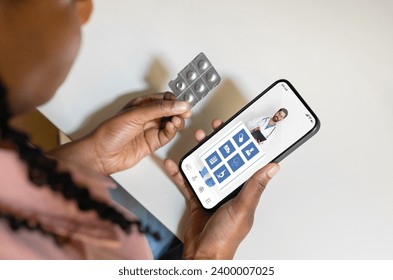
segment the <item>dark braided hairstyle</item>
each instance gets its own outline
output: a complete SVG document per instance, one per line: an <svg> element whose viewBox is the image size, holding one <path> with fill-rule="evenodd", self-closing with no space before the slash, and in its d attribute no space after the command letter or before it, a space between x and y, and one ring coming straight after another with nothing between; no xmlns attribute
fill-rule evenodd
<svg viewBox="0 0 393 280"><path fill-rule="evenodd" d="M73 181L69 172L60 171L56 170L58 165L56 160L46 157L41 149L35 147L29 143L29 139L27 135L12 128L8 124L11 117L7 104L7 92L0 80L0 140L7 140L12 141L21 160L27 164L29 180L38 187L48 186L54 192L59 193L67 200L74 200L81 211L87 211L91 210L95 211L102 220L106 220L121 227L126 233L130 233L132 225L136 225L141 233L148 234L157 240L161 238L157 232L152 232L148 226L143 226L139 220L131 221L126 218L117 210L104 202L94 199L91 195L88 189L78 185ZM47 230L37 222L31 222L27 219L21 218L3 210L0 203L0 219L6 219L9 225L12 230L16 231L22 228L38 231L46 235L52 236L58 245L64 243L70 239L57 235Z"/></svg>

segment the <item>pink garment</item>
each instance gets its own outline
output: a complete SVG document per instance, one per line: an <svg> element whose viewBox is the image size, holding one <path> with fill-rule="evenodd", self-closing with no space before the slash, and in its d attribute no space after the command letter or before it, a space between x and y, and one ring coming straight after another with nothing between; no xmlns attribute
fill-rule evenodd
<svg viewBox="0 0 393 280"><path fill-rule="evenodd" d="M117 226L102 220L93 211L81 212L75 202L66 200L60 194L52 192L47 186L38 188L28 180L26 164L20 160L15 152L11 150L0 149L0 209L5 208L24 217L34 217L46 228L59 235L70 237L71 241L61 246L56 245L52 237L46 236L37 231L32 231L25 229L21 229L15 232L10 229L6 220L0 218L0 259L152 259L152 254L145 236L139 233L135 225L132 229L132 233L127 235ZM108 178L99 174L93 174L89 171L81 172L80 168L68 168L72 173L73 180L88 188L94 198L104 201L120 210L130 219L135 220L135 216L119 206L114 204L110 198L108 188L114 186L113 182Z"/></svg>

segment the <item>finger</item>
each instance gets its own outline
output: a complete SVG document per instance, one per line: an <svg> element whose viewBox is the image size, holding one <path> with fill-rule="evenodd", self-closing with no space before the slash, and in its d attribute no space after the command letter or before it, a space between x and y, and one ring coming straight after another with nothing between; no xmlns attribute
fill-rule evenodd
<svg viewBox="0 0 393 280"><path fill-rule="evenodd" d="M178 165L172 160L170 159L165 159L164 161L164 165L165 169L179 189L183 195L189 202L192 197L192 194L180 172Z"/></svg>
<svg viewBox="0 0 393 280"><path fill-rule="evenodd" d="M164 98L166 100L177 100L176 96L172 93L170 92L166 92ZM192 114L191 110L189 110L179 116L183 117L182 118L186 119L190 118Z"/></svg>
<svg viewBox="0 0 393 280"><path fill-rule="evenodd" d="M151 139L151 145L150 145L152 150L155 150L165 145L166 144L175 137L176 133L184 127L184 121L181 117L177 116L174 116L170 121L166 121L159 128L152 128L154 129L158 129L158 138L153 136Z"/></svg>
<svg viewBox="0 0 393 280"><path fill-rule="evenodd" d="M177 132L177 129L173 122L169 121L167 121L164 126L163 129L159 130L158 131L158 143L157 141L155 145L153 145L152 150L155 150L163 146L168 143L168 142L174 138ZM153 144L154 142L154 136L152 142Z"/></svg>
<svg viewBox="0 0 393 280"><path fill-rule="evenodd" d="M152 128L161 129L165 128L165 126L168 122L172 122L176 129L179 130L183 129L185 124L185 122L184 117L183 119L181 115L175 115L177 116L169 117L165 117L159 120L155 120L148 122L144 124L144 129L146 130Z"/></svg>
<svg viewBox="0 0 393 280"><path fill-rule="evenodd" d="M223 121L219 119L214 119L212 122L212 126L213 130L215 130L219 128L223 123Z"/></svg>
<svg viewBox="0 0 393 280"><path fill-rule="evenodd" d="M175 115L177 116L169 117L165 117L159 120L154 120L150 122L145 123L144 127L145 129L146 130L152 128L161 129L165 127L165 126L168 122L172 122L174 126L175 126L177 130L180 130L184 128L185 122L184 118L180 115Z"/></svg>
<svg viewBox="0 0 393 280"><path fill-rule="evenodd" d="M174 161L170 159L166 159L165 161L164 159L164 167L167 172L171 177L174 182L181 192L187 201L192 212L196 209L200 208L200 206L190 188L181 174L178 166Z"/></svg>
<svg viewBox="0 0 393 280"><path fill-rule="evenodd" d="M201 129L199 129L195 131L194 136L197 142L201 142L206 136L206 133Z"/></svg>
<svg viewBox="0 0 393 280"><path fill-rule="evenodd" d="M192 115L192 114L191 110L186 111L185 113L181 114L181 118L182 117L185 119L187 119L191 117Z"/></svg>
<svg viewBox="0 0 393 280"><path fill-rule="evenodd" d="M176 129L179 130L183 129L184 127L185 122L183 118L180 116L173 116L170 122L172 122Z"/></svg>
<svg viewBox="0 0 393 280"><path fill-rule="evenodd" d="M164 99L167 100L175 100L178 98L171 92L167 91L165 92L164 93Z"/></svg>
<svg viewBox="0 0 393 280"><path fill-rule="evenodd" d="M146 95L135 98L130 101L124 106L122 110L125 110L134 107L138 106L142 106L162 100L176 100L176 96L173 93L169 92L166 92L162 93L158 93Z"/></svg>
<svg viewBox="0 0 393 280"><path fill-rule="evenodd" d="M187 102L181 101L161 100L144 106L132 108L125 112L124 112L122 117L128 122L132 122L139 125L143 125L150 121L163 118L163 117L167 117L181 114L187 111L189 106Z"/></svg>
<svg viewBox="0 0 393 280"><path fill-rule="evenodd" d="M255 211L261 196L268 183L273 176L278 172L280 168L278 164L274 163L270 163L258 171L248 180L243 188L235 199L234 201L237 207L241 209L246 209L249 211Z"/></svg>

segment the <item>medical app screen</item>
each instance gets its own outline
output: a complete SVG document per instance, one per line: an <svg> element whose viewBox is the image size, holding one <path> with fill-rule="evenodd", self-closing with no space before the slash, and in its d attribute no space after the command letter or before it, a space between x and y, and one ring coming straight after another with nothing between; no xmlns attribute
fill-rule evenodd
<svg viewBox="0 0 393 280"><path fill-rule="evenodd" d="M250 177L259 169L271 161L290 147L316 126L316 119L292 90L286 82L280 81L248 107L207 141L186 157L181 163L181 167L191 186L205 208L209 209L214 207L224 198L230 194Z"/></svg>

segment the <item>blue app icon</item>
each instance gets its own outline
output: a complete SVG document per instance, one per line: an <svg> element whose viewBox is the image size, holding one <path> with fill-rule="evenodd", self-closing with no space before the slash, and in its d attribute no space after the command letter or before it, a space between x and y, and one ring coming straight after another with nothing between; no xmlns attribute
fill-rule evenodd
<svg viewBox="0 0 393 280"><path fill-rule="evenodd" d="M205 159L205 160L208 165L210 169L212 169L216 166L222 161L220 157L216 151L214 152Z"/></svg>
<svg viewBox="0 0 393 280"><path fill-rule="evenodd" d="M219 183L223 182L225 179L229 177L230 173L226 166L225 165L221 165L214 173L214 174L216 178Z"/></svg>
<svg viewBox="0 0 393 280"><path fill-rule="evenodd" d="M227 162L232 171L234 172L240 168L240 167L244 165L244 161L241 157L240 154L236 154L235 156L228 160L228 162Z"/></svg>
<svg viewBox="0 0 393 280"><path fill-rule="evenodd" d="M235 149L233 145L229 139L225 144L220 147L219 149L224 158L226 158L230 155L235 151Z"/></svg>
<svg viewBox="0 0 393 280"><path fill-rule="evenodd" d="M255 145L254 142L250 142L246 147L242 149L242 152L245 157L247 160L251 160L253 157L259 153L259 151Z"/></svg>
<svg viewBox="0 0 393 280"><path fill-rule="evenodd" d="M241 130L233 136L233 139L237 145L239 147L243 146L250 138L244 129Z"/></svg>

